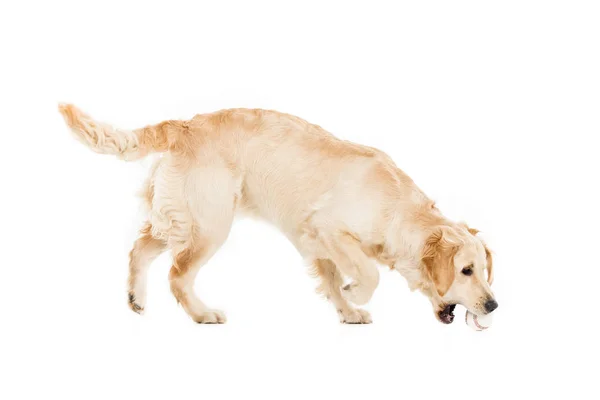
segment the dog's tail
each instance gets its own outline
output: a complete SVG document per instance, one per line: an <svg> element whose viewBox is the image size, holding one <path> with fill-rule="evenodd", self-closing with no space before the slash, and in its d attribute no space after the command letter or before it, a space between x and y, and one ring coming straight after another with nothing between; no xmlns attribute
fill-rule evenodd
<svg viewBox="0 0 600 400"><path fill-rule="evenodd" d="M167 151L181 141L182 135L187 135L188 125L187 121L166 121L156 125L134 130L127 130L117 129L107 124L96 121L71 104L59 104L59 110L76 138L97 153L116 155L119 158L127 161L138 160L153 152L163 152Z"/></svg>

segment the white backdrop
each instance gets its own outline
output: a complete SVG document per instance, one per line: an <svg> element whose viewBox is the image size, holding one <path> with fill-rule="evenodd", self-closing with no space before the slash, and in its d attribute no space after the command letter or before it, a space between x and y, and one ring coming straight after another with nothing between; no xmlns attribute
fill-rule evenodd
<svg viewBox="0 0 600 400"><path fill-rule="evenodd" d="M100 1L7 2L0 5L1 62L0 66L2 210L0 278L0 397L4 399L190 399L294 399L505 398L509 395L571 395L578 398L597 398L598 322L597 318L599 213L597 138L600 132L600 13L597 1L520 1L326 2L155 2ZM140 223L136 194L150 162L130 163L92 153L71 138L55 106L62 101L74 103L98 119L126 129L231 107L271 108L301 116L340 137L383 149L431 196L446 215L479 228L495 253L496 278L494 289L500 305L492 328L480 334L463 324L464 309L458 308L455 323L446 327L435 320L426 297L410 292L398 273L382 270L382 282L368 306L375 323L367 326L341 325L332 306L313 292L317 284L294 249L273 227L249 219L237 222L226 244L200 273L195 286L209 305L226 311L229 323L221 326L195 325L177 305L168 288L169 255L159 258L151 269L146 314L142 317L128 310L126 296L127 256Z"/></svg>

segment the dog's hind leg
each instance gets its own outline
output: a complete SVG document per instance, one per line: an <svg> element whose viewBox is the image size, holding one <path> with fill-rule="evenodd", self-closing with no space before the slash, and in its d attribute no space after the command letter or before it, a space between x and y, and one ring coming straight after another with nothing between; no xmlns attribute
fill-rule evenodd
<svg viewBox="0 0 600 400"><path fill-rule="evenodd" d="M184 198L189 199L187 203L187 211L181 210L175 213L173 218L169 217L172 228L170 234L169 245L173 250L173 265L169 274L170 285L172 293L190 317L197 323L224 323L226 319L223 312L207 307L194 292L194 282L199 269L206 264L227 238L232 224L240 185L239 180L234 177L231 171L218 165L201 167L190 171L186 181Z"/></svg>
<svg viewBox="0 0 600 400"><path fill-rule="evenodd" d="M151 223L146 223L140 231L140 236L135 242L130 254L128 288L128 295L129 305L132 310L137 313L141 313L144 311L146 300L147 275L149 267L153 260L166 250L166 242L151 236Z"/></svg>
<svg viewBox="0 0 600 400"><path fill-rule="evenodd" d="M354 308L342 295L341 288L343 284L343 279L335 264L330 259L315 259L313 265L315 274L320 278L321 282L317 290L321 294L331 301L335 307L342 323L355 324L367 324L372 322L371 317L367 311Z"/></svg>
<svg viewBox="0 0 600 400"><path fill-rule="evenodd" d="M207 307L194 292L194 282L197 274L201 267L205 265L221 244L205 240L197 247L185 249L174 256L174 262L169 274L171 290L177 300L182 306L188 315L197 323L212 324L218 324L226 322L225 314L221 311Z"/></svg>

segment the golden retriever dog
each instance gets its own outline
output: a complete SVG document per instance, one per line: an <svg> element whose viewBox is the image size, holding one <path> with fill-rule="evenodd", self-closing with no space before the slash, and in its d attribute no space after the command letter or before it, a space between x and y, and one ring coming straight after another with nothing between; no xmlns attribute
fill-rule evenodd
<svg viewBox="0 0 600 400"><path fill-rule="evenodd" d="M383 151L338 139L320 127L292 115L262 109L233 109L195 116L190 120L171 120L136 130L122 130L94 120L72 105L60 105L59 109L75 137L95 152L114 155L125 160L138 160L152 153L162 153L153 166L143 190L147 219L130 253L128 290L130 308L142 314L146 301L146 279L150 263L165 250L171 249L173 262L169 275L172 294L196 323L225 323L225 314L204 304L193 290L196 274L226 240L236 213L250 214L265 219L279 228L312 266L320 281L318 291L333 303L341 322L353 324L372 323L369 313L357 307L369 301L379 282L378 263L396 270L407 280L411 290L418 289L430 299L437 319L446 324L453 322L455 304L461 304L477 315L493 312L498 306L490 287L493 278L491 253L473 228L445 218L434 204Z"/></svg>

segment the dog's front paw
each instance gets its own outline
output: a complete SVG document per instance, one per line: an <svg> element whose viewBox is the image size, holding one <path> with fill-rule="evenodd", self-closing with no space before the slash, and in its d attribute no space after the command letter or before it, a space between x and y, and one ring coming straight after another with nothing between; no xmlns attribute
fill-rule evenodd
<svg viewBox="0 0 600 400"><path fill-rule="evenodd" d="M344 286L342 291L342 295L349 301L357 305L363 305L367 303L371 298L373 294L374 290L362 284L356 282L352 282Z"/></svg>
<svg viewBox="0 0 600 400"><path fill-rule="evenodd" d="M372 319L370 315L367 311L360 309L351 309L347 310L338 310L338 315L339 313L341 323L350 324L368 324L372 323Z"/></svg>

